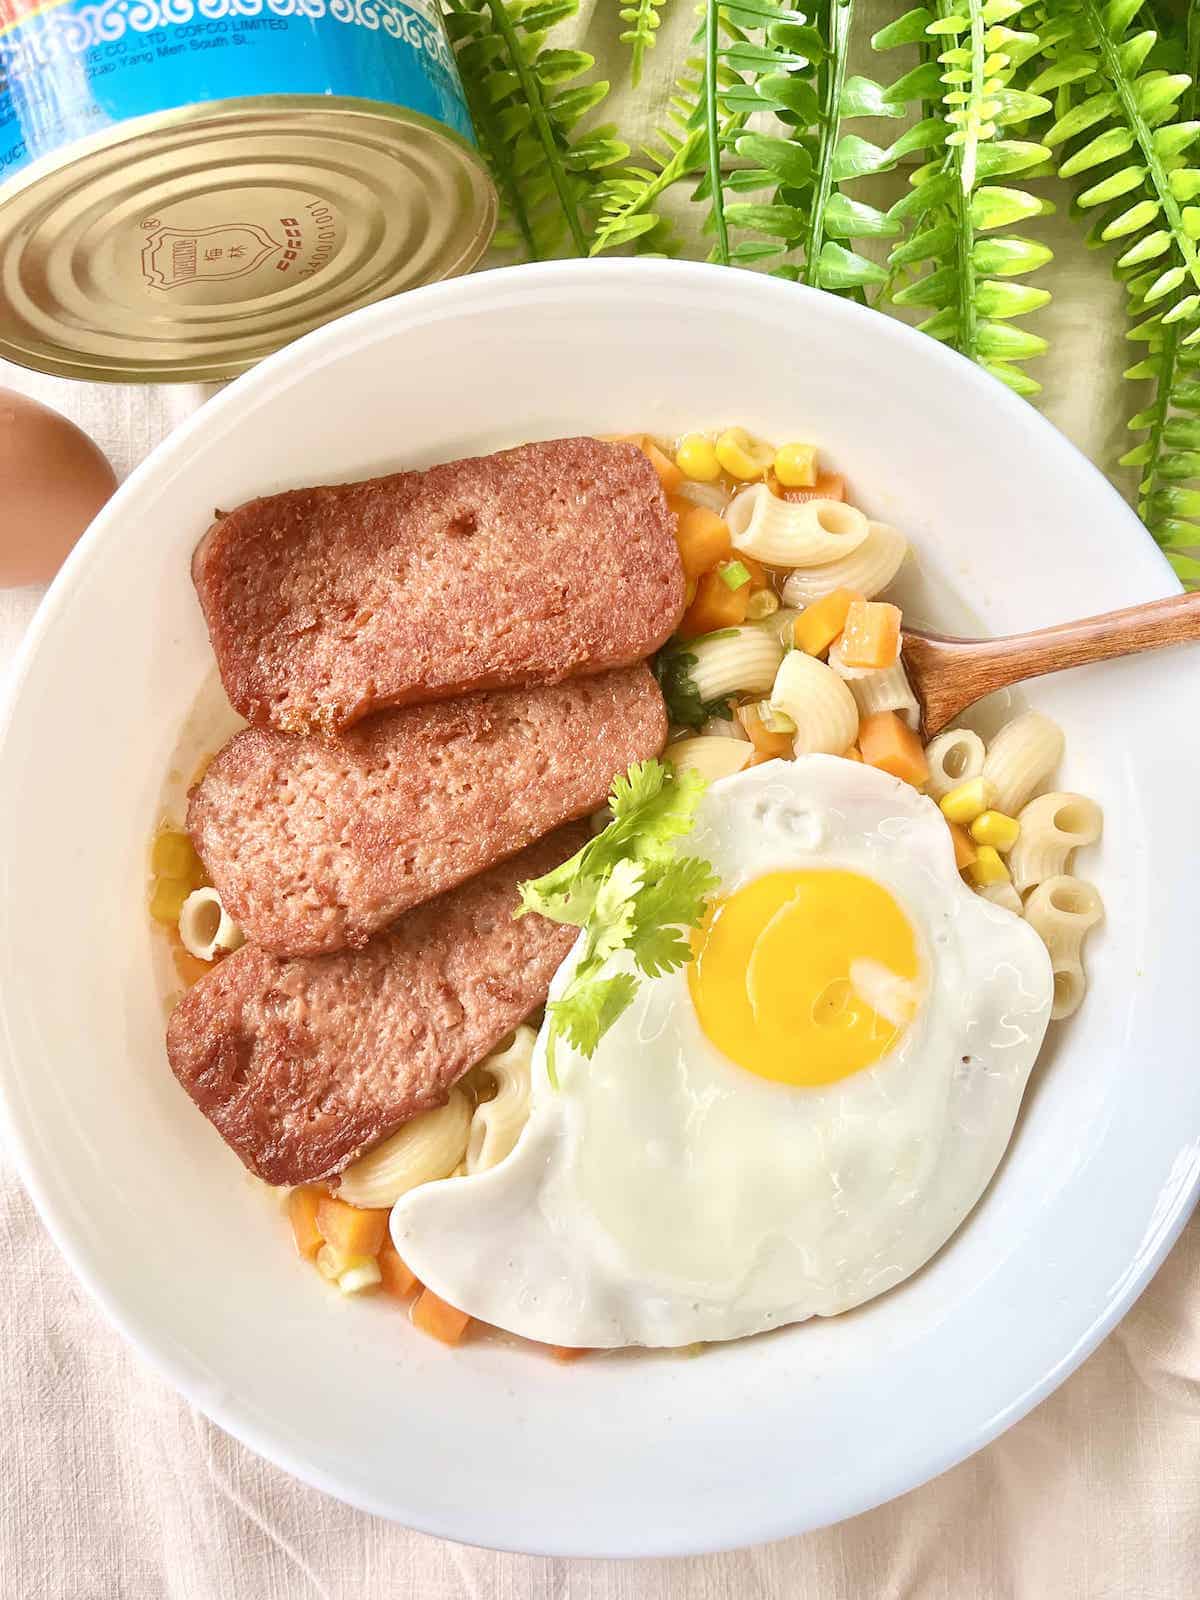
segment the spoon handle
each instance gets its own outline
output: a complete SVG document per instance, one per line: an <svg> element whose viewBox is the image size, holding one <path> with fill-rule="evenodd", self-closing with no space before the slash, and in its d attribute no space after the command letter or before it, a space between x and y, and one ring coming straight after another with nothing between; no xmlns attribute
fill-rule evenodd
<svg viewBox="0 0 1200 1600"><path fill-rule="evenodd" d="M1133 607L1024 634L979 641L905 637L905 660L914 668L915 686L925 705L927 731L937 731L961 711L996 690L1040 675L1189 641L1200 640L1200 593L1173 596Z"/></svg>

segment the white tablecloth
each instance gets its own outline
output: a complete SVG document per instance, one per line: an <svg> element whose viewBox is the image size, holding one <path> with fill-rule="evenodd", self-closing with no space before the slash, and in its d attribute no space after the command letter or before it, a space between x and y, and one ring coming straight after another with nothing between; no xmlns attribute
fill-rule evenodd
<svg viewBox="0 0 1200 1600"><path fill-rule="evenodd" d="M1098 1352L1049 1401L979 1456L893 1504L831 1530L755 1550L687 1561L590 1563L496 1555L439 1542L359 1514L287 1478L192 1411L129 1351L88 1300L45 1235L8 1162L0 1166L0 1578L0 1600L329 1600L413 1596L415 1600L724 1600L975 1600L1195 1600L1200 1588L1200 1225L1193 1221L1144 1298ZM1126 351L1110 331L1122 314L1119 292L1095 257L1088 267L1076 245L1039 276L1056 297L1041 325L1053 338L1055 357L1044 372L1047 413L1095 460L1113 458L1130 408L1117 379ZM39 378L0 364L0 382L37 395L80 421L124 474L205 397L202 389L105 388ZM0 671L5 670L40 597L33 591L0 592ZM1066 224L1050 224L1051 243Z"/></svg>

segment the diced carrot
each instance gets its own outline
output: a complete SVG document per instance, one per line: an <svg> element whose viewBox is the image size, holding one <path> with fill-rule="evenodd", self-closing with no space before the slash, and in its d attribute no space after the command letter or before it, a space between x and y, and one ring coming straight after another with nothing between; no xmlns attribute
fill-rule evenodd
<svg viewBox="0 0 1200 1600"><path fill-rule="evenodd" d="M663 490L668 494L675 494L684 481L684 475L678 466L663 453L651 439L646 438L641 441L641 448L653 465Z"/></svg>
<svg viewBox="0 0 1200 1600"><path fill-rule="evenodd" d="M786 488L776 483L773 491L782 498L797 503L801 503L818 499L844 501L846 497L844 477L840 474L825 472L820 472L814 485L810 488Z"/></svg>
<svg viewBox="0 0 1200 1600"><path fill-rule="evenodd" d="M738 706L736 713L748 737L755 747L756 757L767 760L779 757L788 758L793 754L793 736L787 733L773 732L767 729L754 704ZM751 766L757 762L752 759Z"/></svg>
<svg viewBox="0 0 1200 1600"><path fill-rule="evenodd" d="M699 505L689 504L686 510L679 515L676 535L684 574L689 578L697 578L731 553L731 533L724 520L710 509Z"/></svg>
<svg viewBox="0 0 1200 1600"><path fill-rule="evenodd" d="M421 1286L418 1280L395 1249L390 1240L386 1239L377 1257L382 1279L382 1287L387 1294L399 1299L405 1299Z"/></svg>
<svg viewBox="0 0 1200 1600"><path fill-rule="evenodd" d="M291 1190L286 1203L287 1214L292 1228L297 1251L304 1259L313 1260L321 1247L324 1238L317 1227L317 1212L320 1201L326 1197L323 1191L314 1187L300 1187Z"/></svg>
<svg viewBox="0 0 1200 1600"><path fill-rule="evenodd" d="M360 1209L335 1198L324 1196L319 1199L316 1214L316 1227L322 1238L338 1254L344 1258L354 1256L376 1257L387 1235L388 1211L384 1209Z"/></svg>
<svg viewBox="0 0 1200 1600"><path fill-rule="evenodd" d="M961 872L975 862L979 851L965 828L959 824L948 822L948 826L953 841L956 865Z"/></svg>
<svg viewBox="0 0 1200 1600"><path fill-rule="evenodd" d="M876 767L920 788L928 780L929 770L919 736L894 711L882 711L865 716L860 722L858 743L865 763Z"/></svg>
<svg viewBox="0 0 1200 1600"><path fill-rule="evenodd" d="M751 589L751 584L743 584L739 589L731 589L724 581L717 570L711 569L698 580L696 595L684 614L679 627L679 634L685 639L739 624L745 620Z"/></svg>
<svg viewBox="0 0 1200 1600"><path fill-rule="evenodd" d="M861 752L857 746L851 745L843 754L843 758L861 763L863 762L863 757Z"/></svg>
<svg viewBox="0 0 1200 1600"><path fill-rule="evenodd" d="M589 1349L584 1347L570 1347L558 1345L547 1346L554 1360L560 1363L567 1363L572 1362L590 1353Z"/></svg>
<svg viewBox="0 0 1200 1600"><path fill-rule="evenodd" d="M840 657L847 666L870 669L883 669L893 666L898 658L901 627L901 610L890 603L858 599L851 602L841 636Z"/></svg>
<svg viewBox="0 0 1200 1600"><path fill-rule="evenodd" d="M862 600L862 596L848 589L838 588L805 608L794 624L793 635L796 647L813 656L822 657L844 628L846 617L852 604Z"/></svg>
<svg viewBox="0 0 1200 1600"><path fill-rule="evenodd" d="M426 1286L414 1303L411 1312L412 1322L424 1332L448 1345L456 1345L461 1341L472 1319L469 1315L448 1304Z"/></svg>

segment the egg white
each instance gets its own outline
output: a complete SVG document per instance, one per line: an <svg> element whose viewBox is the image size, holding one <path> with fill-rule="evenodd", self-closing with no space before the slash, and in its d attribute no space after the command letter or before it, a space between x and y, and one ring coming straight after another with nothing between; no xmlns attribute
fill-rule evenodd
<svg viewBox="0 0 1200 1600"><path fill-rule="evenodd" d="M840 867L871 876L892 893L916 930L926 976L925 1000L897 1048L874 1065L824 1087L797 1087L765 1080L725 1059L701 1030L683 973L644 982L632 1007L607 1034L590 1062L559 1045L559 1091L546 1081L544 1029L536 1047L531 1118L512 1154L490 1173L423 1186L402 1197L391 1215L395 1246L418 1277L451 1303L493 1325L543 1342L596 1348L725 1340L856 1306L902 1281L936 1253L974 1206L1002 1158L1049 1018L1054 983L1045 946L1027 923L973 894L958 875L945 822L932 802L883 772L825 755L762 765L711 786L686 848L712 862L726 895L766 872L813 866ZM557 994L571 969L570 957L554 981Z"/></svg>

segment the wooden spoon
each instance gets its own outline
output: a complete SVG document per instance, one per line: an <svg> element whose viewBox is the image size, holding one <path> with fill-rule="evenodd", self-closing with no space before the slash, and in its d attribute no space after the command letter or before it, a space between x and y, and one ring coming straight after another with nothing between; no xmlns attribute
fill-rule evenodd
<svg viewBox="0 0 1200 1600"><path fill-rule="evenodd" d="M958 714L995 690L1041 675L1189 641L1200 641L1200 592L1162 599L1130 608L1024 634L989 640L964 639L906 629L902 636L902 660L923 710L922 729L927 739L938 733Z"/></svg>

